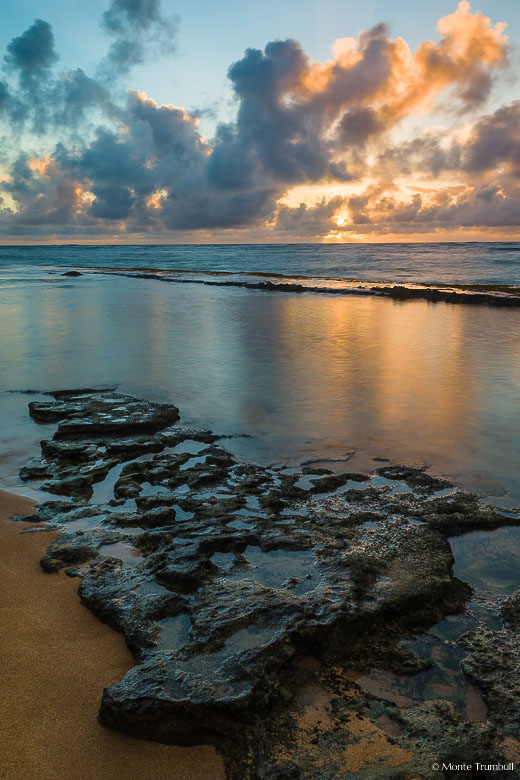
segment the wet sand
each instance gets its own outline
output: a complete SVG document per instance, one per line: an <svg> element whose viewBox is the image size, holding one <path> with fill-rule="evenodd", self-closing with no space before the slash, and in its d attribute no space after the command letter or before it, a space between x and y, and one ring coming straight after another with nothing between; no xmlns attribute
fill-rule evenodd
<svg viewBox="0 0 520 780"><path fill-rule="evenodd" d="M9 780L56 780L75 778L88 780L225 780L224 764L213 747L205 746L183 748L133 739L104 728L96 721L103 688L117 681L134 663L122 636L97 620L79 601L77 594L78 581L63 574L45 575L38 563L52 537L49 533L19 533L28 526L8 522L11 515L31 513L32 503L29 499L0 490L0 616L2 631L0 646L0 690L3 696L0 711L0 777Z"/></svg>

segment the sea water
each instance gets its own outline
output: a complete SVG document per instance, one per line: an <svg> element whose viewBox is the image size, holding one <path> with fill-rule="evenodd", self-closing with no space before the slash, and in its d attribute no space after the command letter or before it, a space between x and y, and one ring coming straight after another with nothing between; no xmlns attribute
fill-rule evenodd
<svg viewBox="0 0 520 780"><path fill-rule="evenodd" d="M37 266L136 267L198 271L254 272L316 277L342 277L369 280L505 284L520 284L520 242L471 242L466 243L334 244L208 245L133 245L4 246L0 247L0 272L8 267Z"/></svg>
<svg viewBox="0 0 520 780"><path fill-rule="evenodd" d="M64 278L62 263L101 265L126 264L163 266L167 255L175 266L188 257L193 265L225 264L224 257L250 257L249 265L273 266L292 271L296 255L302 268L315 272L325 256L339 262L339 247L289 247L202 247L2 248L0 255L0 479L6 488L28 492L16 475L28 456L39 453L39 440L52 434L52 426L38 426L28 418L27 403L38 396L18 395L5 391L117 385L120 391L153 400L177 404L183 422L206 426L220 433L252 434L253 438L230 440L225 444L238 455L261 462L296 464L315 457L341 458L352 450L398 462L426 463L506 507L520 504L520 309L315 294L275 293L237 288L168 284L155 280L89 274ZM503 245L478 245L473 263L487 251L486 268L470 279L513 283L518 273L518 251ZM450 258L454 266L461 252L467 260L456 271L457 279L469 274L470 245L456 245ZM393 279L398 277L397 262L410 265L412 256L398 260L398 249L386 247ZM424 269L430 256L441 266L439 245L419 249ZM291 268L279 259L284 253L294 260ZM352 249L377 255L377 247ZM364 271L373 275L368 260Z"/></svg>

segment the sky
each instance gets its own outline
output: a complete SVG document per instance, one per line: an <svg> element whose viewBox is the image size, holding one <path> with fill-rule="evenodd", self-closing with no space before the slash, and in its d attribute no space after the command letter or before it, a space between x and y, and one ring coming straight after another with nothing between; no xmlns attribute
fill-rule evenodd
<svg viewBox="0 0 520 780"><path fill-rule="evenodd" d="M419 7L416 1L286 0L194 2L183 0L75 0L3 0L0 39L0 243L194 243L518 240L520 236L520 114L519 85L520 2L499 0L473 5L442 0Z"/></svg>

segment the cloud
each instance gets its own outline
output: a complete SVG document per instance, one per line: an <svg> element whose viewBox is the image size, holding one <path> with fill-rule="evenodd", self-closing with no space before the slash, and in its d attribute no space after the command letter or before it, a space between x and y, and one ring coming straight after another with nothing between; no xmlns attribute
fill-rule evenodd
<svg viewBox="0 0 520 780"><path fill-rule="evenodd" d="M224 189L251 186L261 178L284 185L328 179L345 182L359 178L363 171L364 156L359 153L368 142L389 132L395 124L411 114L431 108L435 99L446 89L463 109L471 108L484 99L492 83L494 70L506 66L508 49L503 24L492 26L490 20L481 14L472 14L467 2L461 2L455 13L440 20L441 41L422 44L413 56L403 39L390 40L387 25L378 24L355 39L343 39L335 43L333 59L324 64L311 62L296 41L278 41L268 44L263 52L249 48L243 58L231 66L228 74L239 102L236 123L219 128L208 168L212 182Z"/></svg>
<svg viewBox="0 0 520 780"><path fill-rule="evenodd" d="M464 169L469 172L483 172L497 170L502 167L506 173L520 180L520 100L506 106L502 107L489 116L484 117L477 122L463 152L461 161Z"/></svg>
<svg viewBox="0 0 520 780"><path fill-rule="evenodd" d="M107 55L100 65L98 73L102 79L109 79L128 74L133 67L144 62L149 54L172 54L176 47L176 37L179 17L167 17L162 13L161 0L111 0L109 7L102 17L102 28L113 40Z"/></svg>
<svg viewBox="0 0 520 780"><path fill-rule="evenodd" d="M467 129L462 139L459 134L444 130L420 136L409 142L387 148L378 156L378 168L393 176L420 172L438 176L444 173L460 173L471 178L483 176L486 180L490 177L511 178L520 181L520 100L501 107L491 114L480 117L471 128Z"/></svg>
<svg viewBox="0 0 520 780"><path fill-rule="evenodd" d="M274 228L277 233L287 236L312 237L319 235L326 235L332 230L337 229L338 223L335 217L338 212L345 203L345 198L338 196L328 199L323 196L314 207L302 202L298 207L290 207L285 204L280 205L273 221Z"/></svg>
<svg viewBox="0 0 520 780"><path fill-rule="evenodd" d="M20 36L13 38L7 47L7 52L3 60L8 70L17 74L22 88L27 90L31 90L48 77L53 66L58 61L58 56L54 46L54 37L51 26L40 18Z"/></svg>
<svg viewBox="0 0 520 780"><path fill-rule="evenodd" d="M314 63L295 40L269 42L263 51L249 48L227 71L236 101L236 121L219 125L212 140L202 137L196 115L172 104L160 106L142 92L130 90L124 103L112 85L158 46L173 47L176 24L164 17L159 0L112 0L101 22L113 41L95 79L79 69L55 72L57 58L51 27L40 20L9 44L5 60L8 79L0 84L0 116L21 147L2 174L0 216L2 231L50 230L84 234L238 230L270 231L278 236L322 236L331 233L434 229L455 225L515 225L514 206L518 200L516 177L520 168L518 103L506 106L459 132L460 111L475 111L488 94L496 75L508 63L508 44L503 24L494 24L463 0L454 13L439 20L440 41L423 43L413 53L402 38L391 39L387 25L379 24L353 38L341 38L334 44L330 61ZM436 130L396 144L394 132L405 119L435 110L453 111L454 128ZM293 208L280 201L292 187L356 187L361 194L326 197ZM47 148L38 156L24 148L30 131L33 144L39 133L47 140ZM439 177L438 186L420 189L421 177ZM406 176L416 178L414 191L398 183ZM445 175L456 179L456 186L443 184Z"/></svg>
<svg viewBox="0 0 520 780"><path fill-rule="evenodd" d="M64 140L79 133L87 140L87 134L104 119L120 122L121 114L113 89L115 80L127 74L133 66L145 61L150 54L156 57L158 53L172 53L175 49L177 18L164 16L160 0L111 0L109 7L102 17L102 27L114 39L106 56L98 67L96 77L91 77L79 68L56 72L55 67L59 59L55 47L54 35L49 23L38 19L23 33L8 44L4 62L4 70L14 78L14 83L0 82L0 114L11 124L15 136L24 128L36 136L58 131Z"/></svg>
<svg viewBox="0 0 520 780"><path fill-rule="evenodd" d="M344 211L349 214L341 230L349 230L357 234L382 234L431 233L473 228L484 230L502 228L520 228L520 189L516 186L510 186L496 182L491 184L479 183L454 185L435 189L421 188L404 201L401 193L395 194L384 189L368 188L364 194L344 199Z"/></svg>
<svg viewBox="0 0 520 780"><path fill-rule="evenodd" d="M8 85L4 82L0 81L0 114L5 111L6 111L9 103L10 95Z"/></svg>
<svg viewBox="0 0 520 780"><path fill-rule="evenodd" d="M354 108L343 115L337 127L337 134L339 142L348 146L355 145L364 146L372 136L379 134L382 129L381 122L376 111L369 106Z"/></svg>
<svg viewBox="0 0 520 780"><path fill-rule="evenodd" d="M21 132L27 129L34 135L43 135L51 131L57 131L65 137L79 128L86 131L89 120L99 119L95 111L113 119L117 116L117 111L111 94L100 82L88 76L79 68L56 73L55 68L59 58L55 49L54 35L49 23L38 19L24 33L9 42L4 60L4 69L9 76L14 76L14 82L0 82L0 114L11 126L13 143L19 142Z"/></svg>
<svg viewBox="0 0 520 780"><path fill-rule="evenodd" d="M69 224L73 219L82 190L81 184L73 179L68 171L63 171L55 160L50 158L44 159L30 158L26 155L20 155L11 167L11 176L9 181L3 183L2 190L19 203L23 203L23 207L19 213L6 209L7 214L3 214L3 221L17 229L22 226L32 230L35 226L46 225L58 226Z"/></svg>

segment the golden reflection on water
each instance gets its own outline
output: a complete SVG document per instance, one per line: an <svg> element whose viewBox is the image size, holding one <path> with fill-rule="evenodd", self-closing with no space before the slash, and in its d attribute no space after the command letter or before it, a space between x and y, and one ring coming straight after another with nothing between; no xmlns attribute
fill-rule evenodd
<svg viewBox="0 0 520 780"><path fill-rule="evenodd" d="M337 425L356 408L365 417L370 416L370 424L383 430L409 428L411 414L423 429L449 428L472 416L473 398L467 384L471 379L464 370L463 337L464 321L462 307L446 307L442 319L430 304L397 304L367 299L350 300L331 298L325 305L309 307L308 300L304 301L303 312L300 300L294 298L284 301L283 310L284 315L283 328L288 335L285 356L288 375L300 375L304 383L295 391L313 398L317 415L338 408ZM312 355L301 349L302 344L313 344Z"/></svg>
<svg viewBox="0 0 520 780"><path fill-rule="evenodd" d="M298 377L293 386L294 409L306 408L305 422L312 418L314 428L321 426L336 447L345 442L354 447L365 447L380 456L432 462L438 469L456 472L478 470L480 456L493 445L493 417L502 422L520 399L518 344L515 334L520 321L519 312L498 312L488 308L417 302L394 302L364 298L348 299L330 296L325 302L317 296L304 299L292 297L280 302L282 331L286 334L284 360L287 377ZM500 375L505 372L513 393L500 393ZM518 428L517 414L509 423ZM484 428L489 440L481 439ZM501 433L496 429L495 446ZM520 466L516 449L516 467Z"/></svg>

